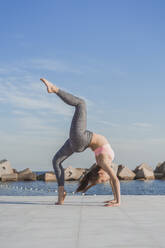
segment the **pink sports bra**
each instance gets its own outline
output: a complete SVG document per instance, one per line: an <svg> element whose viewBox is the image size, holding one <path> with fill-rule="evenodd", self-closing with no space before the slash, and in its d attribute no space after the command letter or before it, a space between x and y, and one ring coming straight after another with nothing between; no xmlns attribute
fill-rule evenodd
<svg viewBox="0 0 165 248"><path fill-rule="evenodd" d="M106 153L107 153L112 161L114 160L114 152L111 147L109 143L108 143L104 145L99 147L96 149L94 151L96 158L99 154Z"/></svg>

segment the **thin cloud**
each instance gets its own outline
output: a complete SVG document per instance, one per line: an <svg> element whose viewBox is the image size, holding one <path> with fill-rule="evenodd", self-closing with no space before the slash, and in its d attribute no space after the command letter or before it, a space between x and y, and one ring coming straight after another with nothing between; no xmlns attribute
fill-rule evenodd
<svg viewBox="0 0 165 248"><path fill-rule="evenodd" d="M109 121L99 120L100 121L96 121L101 124L106 125L113 127L119 127L120 125L115 123L107 122Z"/></svg>
<svg viewBox="0 0 165 248"><path fill-rule="evenodd" d="M19 74L26 73L25 67L24 69L20 63L20 65L16 63L16 66L15 64L7 65L0 65L0 75L3 76L11 75L12 74L17 73Z"/></svg>
<svg viewBox="0 0 165 248"><path fill-rule="evenodd" d="M56 126L58 125L52 125L46 120L39 117L37 117L30 115L24 115L26 116L21 116L19 119L19 124L20 124L22 128L24 133L33 134L37 132L37 135L39 132L41 136L45 134L48 135L52 135L52 134L56 136L63 136L63 133L61 129Z"/></svg>
<svg viewBox="0 0 165 248"><path fill-rule="evenodd" d="M0 74L6 74L8 72L7 68L1 67L0 68Z"/></svg>
<svg viewBox="0 0 165 248"><path fill-rule="evenodd" d="M32 59L31 62L33 64L33 68L34 67L38 69L42 69L48 71L64 72L68 72L73 73L80 74L82 73L79 69L73 68L74 67L58 60L47 59L43 59L41 58L39 59Z"/></svg>
<svg viewBox="0 0 165 248"><path fill-rule="evenodd" d="M129 150L130 149L134 149L136 150L138 146L138 149L141 149L142 146L146 146L161 145L165 144L165 139L163 138L159 138L159 137L157 138L149 138L145 139L147 138L139 139L127 139L127 141L124 139L114 139L113 145L114 144L116 146L122 147L123 146L124 148Z"/></svg>
<svg viewBox="0 0 165 248"><path fill-rule="evenodd" d="M17 84L11 83L12 82L6 84L0 85L0 89L3 95L0 99L4 102L11 104L12 108L26 110L39 110L37 111L48 110L46 111L66 116L70 116L72 113L71 109L67 108L67 106L61 102L56 98L53 99L50 95L45 95L41 94L41 90L42 88L40 82L32 84L32 83L24 85L19 83L20 79L17 79ZM39 83L40 85L40 91L39 88Z"/></svg>
<svg viewBox="0 0 165 248"><path fill-rule="evenodd" d="M149 128L153 126L149 123L146 123L140 122L138 123L133 123L133 126L138 127L145 128Z"/></svg>
<svg viewBox="0 0 165 248"><path fill-rule="evenodd" d="M1 76L5 76L10 75L16 73L17 75L28 76L30 71L33 70L48 71L52 71L62 73L66 72L69 73L78 74L82 74L82 71L78 68L70 63L69 63L55 59L35 58L24 61L14 61L14 62L7 65L1 64L0 65L0 74Z"/></svg>

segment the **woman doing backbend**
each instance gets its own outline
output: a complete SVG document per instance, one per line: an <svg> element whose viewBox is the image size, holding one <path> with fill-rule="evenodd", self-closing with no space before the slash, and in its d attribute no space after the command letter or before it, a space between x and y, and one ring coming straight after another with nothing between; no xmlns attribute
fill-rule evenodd
<svg viewBox="0 0 165 248"><path fill-rule="evenodd" d="M62 90L57 87L50 82L43 78L40 80L46 85L48 93L54 93L58 96L67 104L75 107L75 110L70 129L69 139L67 139L63 146L59 150L55 155L53 159L53 165L57 180L58 184L58 200L56 204L60 205L64 203L64 198L65 200L66 193L64 189L64 170L61 163L74 153L77 152L82 152L89 147L95 154L96 162L101 168L102 172L99 174L105 176L103 172L105 171L107 175L108 174L113 193L114 193L114 200L106 201L106 206L120 206L120 184L118 179L114 171L111 167L111 164L114 158L114 153L107 139L103 136L99 134L94 133L86 129L87 116L86 115L86 104L84 100ZM92 186L91 184L88 188Z"/></svg>

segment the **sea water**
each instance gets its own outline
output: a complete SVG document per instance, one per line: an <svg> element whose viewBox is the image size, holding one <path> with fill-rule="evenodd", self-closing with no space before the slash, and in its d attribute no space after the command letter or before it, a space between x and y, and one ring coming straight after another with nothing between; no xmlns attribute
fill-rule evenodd
<svg viewBox="0 0 165 248"><path fill-rule="evenodd" d="M58 186L56 182L33 181L32 181L21 181L17 182L0 182L0 195L21 196L42 196L57 195L57 192ZM129 181L120 181L121 190L121 194L124 195L165 195L165 180L150 180L144 181L136 180L133 180ZM86 193L88 195L111 195L112 193L111 187L110 187L109 183L104 183L106 184L99 184L89 189ZM68 194L71 195L75 194L76 189L78 185L78 181L73 181L71 182L65 182L65 188ZM78 195L80 194L79 192Z"/></svg>

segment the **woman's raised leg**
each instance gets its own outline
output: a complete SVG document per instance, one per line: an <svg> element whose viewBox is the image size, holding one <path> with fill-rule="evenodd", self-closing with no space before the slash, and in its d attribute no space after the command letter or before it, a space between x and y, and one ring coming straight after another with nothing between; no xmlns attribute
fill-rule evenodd
<svg viewBox="0 0 165 248"><path fill-rule="evenodd" d="M58 88L54 85L45 79L41 79L45 84L49 93L55 93L67 104L75 107L75 112L72 121L70 131L70 140L73 152L81 152L85 150L88 146L90 143L93 133L87 130L86 131L87 120L86 105L84 100Z"/></svg>
<svg viewBox="0 0 165 248"><path fill-rule="evenodd" d="M57 94L63 101L69 105L74 106L75 108L74 116L73 116L70 129L70 136L69 134L71 144L73 151L77 152L81 152L83 151L89 146L93 133L88 130L86 130L87 122L87 117L86 104L84 100L71 94L59 89L57 93Z"/></svg>

